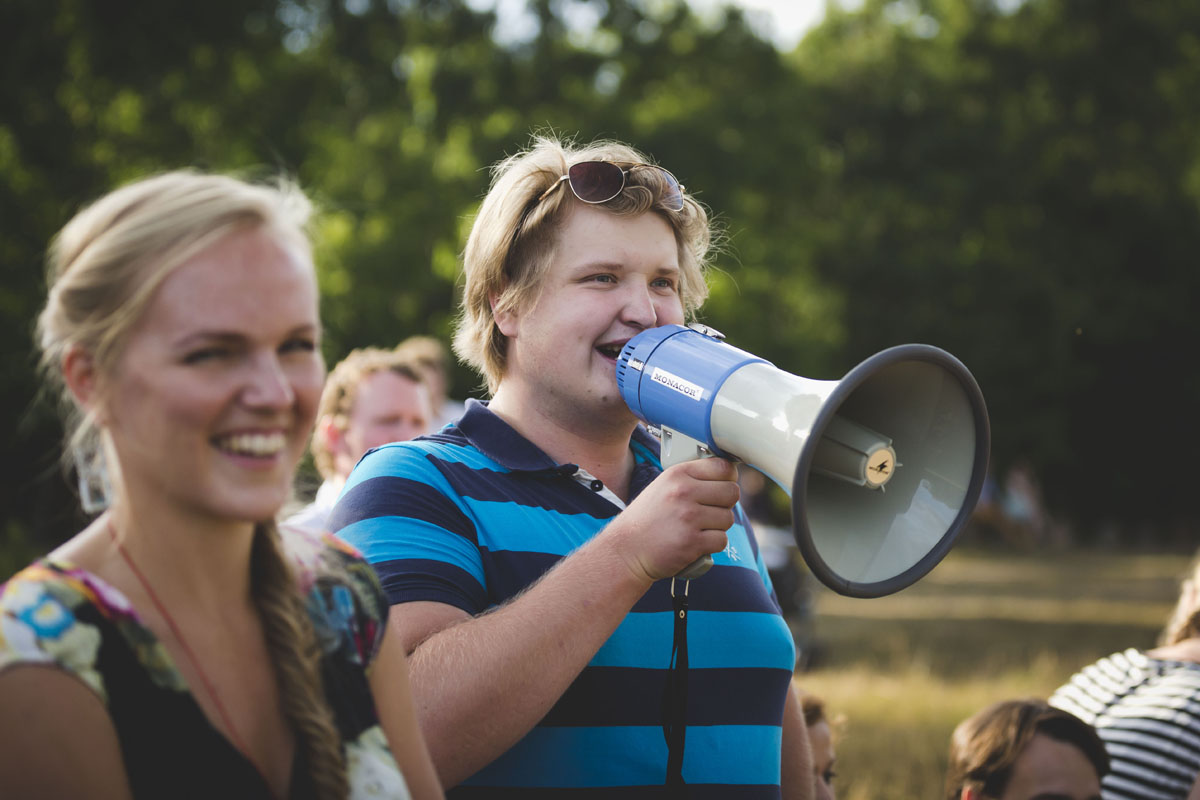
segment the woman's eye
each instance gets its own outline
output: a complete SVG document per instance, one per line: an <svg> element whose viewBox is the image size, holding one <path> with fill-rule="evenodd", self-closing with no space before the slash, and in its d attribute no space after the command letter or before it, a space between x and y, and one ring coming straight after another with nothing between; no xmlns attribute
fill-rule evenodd
<svg viewBox="0 0 1200 800"><path fill-rule="evenodd" d="M313 352L316 348L316 344L315 340L301 337L289 340L281 348L281 352L287 353L300 352Z"/></svg>
<svg viewBox="0 0 1200 800"><path fill-rule="evenodd" d="M185 364L197 364L222 358L228 355L229 351L225 348L217 347L209 347L193 351L185 355L183 360Z"/></svg>
<svg viewBox="0 0 1200 800"><path fill-rule="evenodd" d="M603 283L615 283L616 281L615 277L610 274L601 274L599 275L592 276L592 280L596 282Z"/></svg>

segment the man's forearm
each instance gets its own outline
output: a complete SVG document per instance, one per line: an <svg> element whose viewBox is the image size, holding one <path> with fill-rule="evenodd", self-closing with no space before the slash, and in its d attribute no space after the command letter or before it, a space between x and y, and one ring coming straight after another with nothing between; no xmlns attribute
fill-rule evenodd
<svg viewBox="0 0 1200 800"><path fill-rule="evenodd" d="M636 577L601 536L561 561L528 590L496 610L440 630L418 645L410 657L410 675L420 723L443 784L449 787L470 776L509 749L542 719L650 585ZM392 612L403 614L403 605Z"/></svg>

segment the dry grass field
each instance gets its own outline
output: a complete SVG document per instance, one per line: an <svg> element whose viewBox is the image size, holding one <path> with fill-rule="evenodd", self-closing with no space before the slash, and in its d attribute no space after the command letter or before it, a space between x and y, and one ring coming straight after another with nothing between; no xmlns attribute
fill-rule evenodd
<svg viewBox="0 0 1200 800"><path fill-rule="evenodd" d="M1121 648L1152 646L1172 606L1191 556L1081 551L1016 555L1000 552L958 549L919 583L891 597L863 601L841 597L821 588L815 592L814 659L809 669L796 676L801 688L824 697L830 710L843 718L838 744L838 800L936 800L941 792L949 734L959 721L990 702L1011 697L1049 694L1082 665Z"/></svg>

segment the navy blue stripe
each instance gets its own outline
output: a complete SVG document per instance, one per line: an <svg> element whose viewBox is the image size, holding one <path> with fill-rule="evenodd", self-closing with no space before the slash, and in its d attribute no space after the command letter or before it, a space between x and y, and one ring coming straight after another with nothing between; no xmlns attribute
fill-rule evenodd
<svg viewBox="0 0 1200 800"><path fill-rule="evenodd" d="M743 567L717 564L713 566L707 574L691 582L688 591L689 608L696 611L739 611L769 613L779 613L778 607L771 599L758 571ZM654 612L669 611L673 608L670 593L671 580L656 581L633 607L632 612ZM681 593L684 589L682 581L676 581L676 592ZM709 587L719 587L716 591Z"/></svg>
<svg viewBox="0 0 1200 800"><path fill-rule="evenodd" d="M470 614L478 614L490 605L483 589L470 574L455 566L441 561L417 559L406 559L372 564L390 604L394 605L414 600L441 602L460 608Z"/></svg>
<svg viewBox="0 0 1200 800"><path fill-rule="evenodd" d="M402 509L405 517L425 521L475 542L476 532L474 524L453 501L433 487L420 481L402 477L383 476L368 479L351 487L338 501L330 517L329 526L331 531L336 532L347 526L365 519L396 515L398 509Z"/></svg>
<svg viewBox="0 0 1200 800"><path fill-rule="evenodd" d="M589 667L584 670L539 724L546 726L569 726L658 725L663 722L662 703L667 670L609 667ZM722 668L689 670L687 724L691 726L706 725L781 725L783 704L792 675L789 670L764 668ZM779 698L779 703L766 704L762 701L764 693Z"/></svg>
<svg viewBox="0 0 1200 800"><path fill-rule="evenodd" d="M630 502L636 499L645 488L661 473L658 467L654 464L649 462L639 461L635 465L631 474L629 491L630 497Z"/></svg>
<svg viewBox="0 0 1200 800"><path fill-rule="evenodd" d="M753 531L753 526L749 518L740 502L735 508L735 522L740 523L746 532L746 537L750 545L755 561L759 560L759 548L756 536Z"/></svg>
<svg viewBox="0 0 1200 800"><path fill-rule="evenodd" d="M484 403L468 399L465 412L456 423L458 433L474 447L497 463L509 469L531 471L555 468L555 462L539 448L520 434L501 418L489 411Z"/></svg>
<svg viewBox="0 0 1200 800"><path fill-rule="evenodd" d="M484 572L487 583L490 602L498 605L510 599L541 578L544 574L561 560L562 556L535 552L501 551L494 552L481 550Z"/></svg>
<svg viewBox="0 0 1200 800"><path fill-rule="evenodd" d="M589 787L585 788L522 788L460 786L448 790L446 794L447 800L665 800L673 796L662 786ZM779 786L749 785L689 784L687 790L689 800L780 800L781 791Z"/></svg>
<svg viewBox="0 0 1200 800"><path fill-rule="evenodd" d="M600 495L587 489L572 478L550 472L542 473L504 472L476 468L466 464L442 460L431 456L431 460L459 496L477 501L515 504L520 506L548 508L563 514L583 514L599 519L607 519L614 514L614 506Z"/></svg>

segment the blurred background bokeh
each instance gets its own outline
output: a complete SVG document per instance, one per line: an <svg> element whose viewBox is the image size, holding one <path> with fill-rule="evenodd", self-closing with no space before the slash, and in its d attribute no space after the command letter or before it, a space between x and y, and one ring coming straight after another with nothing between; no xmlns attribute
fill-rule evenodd
<svg viewBox="0 0 1200 800"><path fill-rule="evenodd" d="M489 181L488 165L526 145L532 132L630 141L677 175L715 214L725 233L703 318L739 346L809 378L836 378L873 352L906 341L937 344L968 364L987 398L994 433L989 496L959 551L912 590L870 604L833 597L802 581L792 620L810 648L801 677L847 717L839 788L849 799L932 797L952 724L985 703L1016 691L1045 694L1080 665L1111 649L1151 644L1200 531L1194 494L1200 277L1200 4L1074 0L875 0L828 5L822 19L794 44L748 10L670 0L505 0L503 21L488 0L121 0L6 0L0 4L0 410L0 580L79 528L73 489L59 466L61 428L37 378L31 328L44 296L43 256L49 239L80 205L129 178L180 166L297 177L321 205L318 257L328 363L363 345L388 346L416 333L450 338L464 233ZM478 377L459 369L451 394L479 397Z"/></svg>

